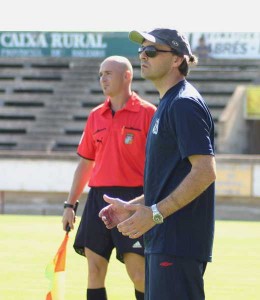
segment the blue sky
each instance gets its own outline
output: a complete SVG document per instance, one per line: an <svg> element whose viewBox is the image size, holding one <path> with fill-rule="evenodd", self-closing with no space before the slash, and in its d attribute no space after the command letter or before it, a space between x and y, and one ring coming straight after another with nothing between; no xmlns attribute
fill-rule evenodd
<svg viewBox="0 0 260 300"><path fill-rule="evenodd" d="M156 27L172 27L177 28L181 31L186 32L226 31L231 32L260 32L259 17L259 13L256 7L258 1L250 0L240 3L236 1L218 0L219 1L201 0L194 1L186 0L178 1L162 0L156 1L148 0L131 0L127 1L117 0L75 0L71 1L65 0L43 0L39 1L23 0L4 0L1 6L0 31L113 31L129 31L133 29L145 30Z"/></svg>

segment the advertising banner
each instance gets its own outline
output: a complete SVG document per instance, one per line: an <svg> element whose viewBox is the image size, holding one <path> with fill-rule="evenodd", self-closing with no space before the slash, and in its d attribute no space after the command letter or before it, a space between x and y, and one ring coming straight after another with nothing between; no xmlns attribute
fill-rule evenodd
<svg viewBox="0 0 260 300"><path fill-rule="evenodd" d="M100 32L0 32L0 56L3 57L82 57L89 58L93 57L97 58L101 58L112 55L137 56L137 51L138 45L131 42L128 38L128 32L122 32L118 33Z"/></svg>
<svg viewBox="0 0 260 300"><path fill-rule="evenodd" d="M197 32L192 34L191 39L191 47L194 53L198 55L200 59L201 58L206 58L208 57L218 59L256 59L260 58L260 32Z"/></svg>
<svg viewBox="0 0 260 300"><path fill-rule="evenodd" d="M260 120L260 86L248 86L247 89L245 105L245 118L247 119L256 120Z"/></svg>
<svg viewBox="0 0 260 300"><path fill-rule="evenodd" d="M252 174L252 166L248 164L238 164L224 163L218 166L217 169L216 192L220 196L225 196L229 195L230 196L234 195L239 196L247 196L247 197L251 196Z"/></svg>

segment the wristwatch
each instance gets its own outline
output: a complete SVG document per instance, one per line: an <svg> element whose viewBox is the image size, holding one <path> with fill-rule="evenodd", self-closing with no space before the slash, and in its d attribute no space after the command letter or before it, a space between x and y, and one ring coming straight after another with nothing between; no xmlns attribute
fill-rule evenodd
<svg viewBox="0 0 260 300"><path fill-rule="evenodd" d="M68 204L66 200L64 203L64 208L69 208L67 207L71 208L74 208L74 205L69 203Z"/></svg>
<svg viewBox="0 0 260 300"><path fill-rule="evenodd" d="M155 204L154 203L151 207L153 215L153 220L156 224L160 224L163 223L164 219L162 215L157 208L157 205Z"/></svg>

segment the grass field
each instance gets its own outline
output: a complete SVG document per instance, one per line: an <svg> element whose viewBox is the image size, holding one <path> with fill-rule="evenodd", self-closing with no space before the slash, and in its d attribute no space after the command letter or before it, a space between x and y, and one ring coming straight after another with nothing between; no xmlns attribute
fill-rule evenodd
<svg viewBox="0 0 260 300"><path fill-rule="evenodd" d="M61 228L61 217L51 216L0 215L0 251L1 255L0 264L0 300L45 300L49 282L45 277L44 271L46 266L55 254L64 237L64 233ZM209 263L205 276L206 300L258 300L260 293L260 222L224 221L217 221L214 249L213 263ZM66 300L85 300L86 278L86 263L84 259L75 253L72 248L75 232L71 232L68 243L66 281ZM124 269L124 265L116 261L114 255L108 270L107 287L109 300L134 300L133 288Z"/></svg>

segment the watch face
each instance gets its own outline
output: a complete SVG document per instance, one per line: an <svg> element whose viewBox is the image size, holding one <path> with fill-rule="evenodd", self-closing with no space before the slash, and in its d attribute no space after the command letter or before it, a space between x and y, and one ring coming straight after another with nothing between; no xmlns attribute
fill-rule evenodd
<svg viewBox="0 0 260 300"><path fill-rule="evenodd" d="M159 224L163 222L163 217L159 214L155 214L157 215L154 215L153 219L155 223Z"/></svg>
<svg viewBox="0 0 260 300"><path fill-rule="evenodd" d="M164 220L162 215L158 210L156 206L156 204L152 205L151 207L153 214L153 221L157 224L159 224L163 223Z"/></svg>

